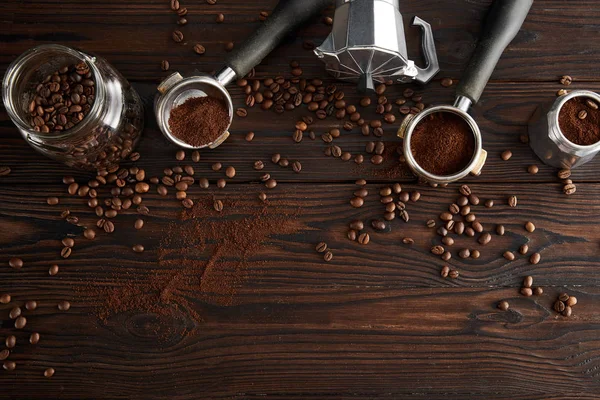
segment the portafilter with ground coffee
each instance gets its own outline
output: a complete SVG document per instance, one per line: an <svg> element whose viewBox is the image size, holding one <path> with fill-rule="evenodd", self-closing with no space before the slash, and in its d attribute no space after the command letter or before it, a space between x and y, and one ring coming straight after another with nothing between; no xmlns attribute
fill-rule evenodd
<svg viewBox="0 0 600 400"><path fill-rule="evenodd" d="M503 52L519 31L531 7L533 0L495 0L490 9L480 38L474 53L457 88L457 95L454 105L442 105L429 108L416 115L409 115L403 120L398 132L398 136L404 139L403 148L406 162L417 175L430 183L448 183L457 181L470 174L479 175L487 157L487 153L482 148L482 139L480 130L476 122L468 113L469 108L478 101ZM425 123L437 113L450 113L463 119L469 128L474 140L473 151L469 161L459 170L440 175L428 171L417 162L411 143L415 129L419 124ZM428 132L432 140L437 140L437 132Z"/></svg>

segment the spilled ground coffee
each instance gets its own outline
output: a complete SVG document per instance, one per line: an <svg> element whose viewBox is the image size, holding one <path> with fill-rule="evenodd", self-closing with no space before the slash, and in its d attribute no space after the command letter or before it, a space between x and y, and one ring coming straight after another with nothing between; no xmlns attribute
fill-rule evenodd
<svg viewBox="0 0 600 400"><path fill-rule="evenodd" d="M471 161L475 148L475 141L470 126L460 117L452 113L442 112L429 115L416 126L413 132L411 140L411 151L417 163L429 173L442 176L454 174L464 169Z"/></svg>
<svg viewBox="0 0 600 400"><path fill-rule="evenodd" d="M229 122L229 114L226 106L221 100L207 96L203 97L190 98L180 105L176 107L171 111L169 119L169 127L173 135L179 139L191 145L196 147L209 144L217 139L227 129Z"/></svg>
<svg viewBox="0 0 600 400"><path fill-rule="evenodd" d="M575 97L566 102L561 109L559 115L559 126L564 136L573 143L584 146L588 146L600 141L600 112L598 109L598 104L592 99L584 97Z"/></svg>

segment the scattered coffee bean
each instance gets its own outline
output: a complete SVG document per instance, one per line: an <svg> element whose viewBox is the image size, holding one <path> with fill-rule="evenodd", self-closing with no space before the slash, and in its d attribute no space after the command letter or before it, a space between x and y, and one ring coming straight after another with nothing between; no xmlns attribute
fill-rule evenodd
<svg viewBox="0 0 600 400"><path fill-rule="evenodd" d="M571 195L575 193L576 192L576 188L575 184L571 184L573 183L564 185L563 190L564 194L569 195Z"/></svg>
<svg viewBox="0 0 600 400"><path fill-rule="evenodd" d="M368 233L361 233L358 238L358 243L365 245L369 243L370 239L370 237Z"/></svg>
<svg viewBox="0 0 600 400"><path fill-rule="evenodd" d="M543 292L544 292L542 287L537 287L533 289L533 293L538 296L543 294Z"/></svg>
<svg viewBox="0 0 600 400"><path fill-rule="evenodd" d="M578 301L576 297L574 296L569 296L565 303L566 305L571 307L577 304Z"/></svg>
<svg viewBox="0 0 600 400"><path fill-rule="evenodd" d="M457 279L459 276L459 272L456 270L451 270L448 275L451 279Z"/></svg>
<svg viewBox="0 0 600 400"><path fill-rule="evenodd" d="M513 252L509 251L505 251L503 254L503 256L506 260L513 261L515 258L515 256Z"/></svg>
<svg viewBox="0 0 600 400"><path fill-rule="evenodd" d="M91 240L95 239L96 235L96 232L92 229L86 229L83 234L86 239Z"/></svg>
<svg viewBox="0 0 600 400"><path fill-rule="evenodd" d="M371 223L373 229L380 231L384 231L387 227L386 223L384 221L380 220L373 220Z"/></svg>
<svg viewBox="0 0 600 400"><path fill-rule="evenodd" d="M40 334L36 332L35 332L30 335L29 343L34 345L39 343L40 338Z"/></svg>
<svg viewBox="0 0 600 400"><path fill-rule="evenodd" d="M510 150L506 150L502 152L501 156L502 160L506 161L510 159L512 156L512 152Z"/></svg>
<svg viewBox="0 0 600 400"><path fill-rule="evenodd" d="M16 363L12 361L5 361L3 364L3 368L8 371L13 371L16 367Z"/></svg>
<svg viewBox="0 0 600 400"><path fill-rule="evenodd" d="M402 242L405 244L410 245L414 244L414 239L413 239L409 237L406 237L402 239Z"/></svg>
<svg viewBox="0 0 600 400"><path fill-rule="evenodd" d="M16 345L17 340L15 335L10 335L6 337L5 342L5 346L10 349L14 348Z"/></svg>
<svg viewBox="0 0 600 400"><path fill-rule="evenodd" d="M34 300L30 300L25 303L25 308L29 311L34 311L36 308L37 310L37 302Z"/></svg>
<svg viewBox="0 0 600 400"><path fill-rule="evenodd" d="M183 41L184 37L183 33L181 31L177 30L175 30L172 34L172 38L176 43L180 43Z"/></svg>
<svg viewBox="0 0 600 400"><path fill-rule="evenodd" d="M66 259L67 258L71 255L72 251L73 250L69 247L64 247L61 251L60 256L61 254L61 257Z"/></svg>
<svg viewBox="0 0 600 400"><path fill-rule="evenodd" d="M23 316L19 316L15 321L14 325L16 329L22 329L26 326L27 322L27 319Z"/></svg>
<svg viewBox="0 0 600 400"><path fill-rule="evenodd" d="M558 298L560 301L567 302L570 296L565 292L563 292L559 294Z"/></svg>
<svg viewBox="0 0 600 400"><path fill-rule="evenodd" d="M161 63L161 70L164 71L168 71L170 67L170 64L168 60L162 60Z"/></svg>
<svg viewBox="0 0 600 400"><path fill-rule="evenodd" d="M529 248L527 244L524 244L520 246L519 251L520 254L524 255L528 252Z"/></svg>
<svg viewBox="0 0 600 400"><path fill-rule="evenodd" d="M22 311L20 307L16 306L11 309L9 313L9 318L11 319L15 319L19 317L22 313Z"/></svg>
<svg viewBox="0 0 600 400"><path fill-rule="evenodd" d="M330 251L326 251L323 258L324 258L324 261L328 262L332 260L333 258L333 253Z"/></svg>
<svg viewBox="0 0 600 400"><path fill-rule="evenodd" d="M218 179L216 184L218 188L222 188L221 189L225 187L226 186L226 182L225 179L221 178L219 179Z"/></svg>
<svg viewBox="0 0 600 400"><path fill-rule="evenodd" d="M523 281L523 287L527 288L531 288L533 284L533 277L531 276L526 276Z"/></svg>
<svg viewBox="0 0 600 400"><path fill-rule="evenodd" d="M505 229L503 225L497 225L496 228L496 232L499 236L503 236L505 233Z"/></svg>
<svg viewBox="0 0 600 400"><path fill-rule="evenodd" d="M471 253L471 258L475 259L479 259L481 254L479 250L472 250Z"/></svg>
<svg viewBox="0 0 600 400"><path fill-rule="evenodd" d="M0 166L0 176L6 176L10 174L11 172L11 168L7 166Z"/></svg>
<svg viewBox="0 0 600 400"><path fill-rule="evenodd" d="M498 303L497 308L503 311L507 311L509 308L509 303L505 300L503 300Z"/></svg>
<svg viewBox="0 0 600 400"><path fill-rule="evenodd" d="M18 269L22 268L24 264L22 259L14 257L9 260L9 266L14 269Z"/></svg>
<svg viewBox="0 0 600 400"><path fill-rule="evenodd" d="M465 259L470 257L471 253L469 249L464 248L460 250L458 254L460 258L461 258Z"/></svg>
<svg viewBox="0 0 600 400"><path fill-rule="evenodd" d="M11 299L11 295L7 294L4 294L0 295L0 304L6 304L10 303Z"/></svg>
<svg viewBox="0 0 600 400"><path fill-rule="evenodd" d="M319 242L316 246L316 251L320 253L322 253L326 251L328 247L326 243L324 242Z"/></svg>
<svg viewBox="0 0 600 400"><path fill-rule="evenodd" d="M213 206L214 210L218 212L222 212L223 208L223 202L220 200L215 200L213 204Z"/></svg>
<svg viewBox="0 0 600 400"><path fill-rule="evenodd" d="M524 296L529 297L533 295L533 293L532 289L527 287L524 287L520 289L520 293Z"/></svg>
<svg viewBox="0 0 600 400"><path fill-rule="evenodd" d="M487 245L491 240L491 234L488 232L486 232L479 236L478 242L483 245Z"/></svg>
<svg viewBox="0 0 600 400"><path fill-rule="evenodd" d="M453 80L450 78L443 78L441 81L441 85L446 88L452 86L453 84Z"/></svg>
<svg viewBox="0 0 600 400"><path fill-rule="evenodd" d="M449 266L445 265L444 265L442 269L440 275L444 278L448 277L450 270Z"/></svg>
<svg viewBox="0 0 600 400"><path fill-rule="evenodd" d="M4 361L5 360L9 357L10 353L11 352L7 349L4 349L0 351L0 361Z"/></svg>
<svg viewBox="0 0 600 400"><path fill-rule="evenodd" d="M52 377L55 373L55 372L54 368L47 368L44 372L44 377L48 378Z"/></svg>
<svg viewBox="0 0 600 400"><path fill-rule="evenodd" d="M70 302L66 301L62 301L58 303L58 306L57 306L60 311L67 311L69 310L71 306Z"/></svg>
<svg viewBox="0 0 600 400"><path fill-rule="evenodd" d="M517 206L517 197L513 195L508 198L508 205L513 208Z"/></svg>
<svg viewBox="0 0 600 400"><path fill-rule="evenodd" d="M445 251L444 247L440 245L435 245L437 246L433 246L430 251L431 251L432 254L437 255L442 255Z"/></svg>
<svg viewBox="0 0 600 400"><path fill-rule="evenodd" d="M533 174L537 174L539 171L539 167L536 165L532 165L528 166L528 173Z"/></svg>
<svg viewBox="0 0 600 400"><path fill-rule="evenodd" d="M485 207L488 208L492 208L494 204L494 201L490 199L489 199L485 201Z"/></svg>
<svg viewBox="0 0 600 400"><path fill-rule="evenodd" d="M54 276L58 274L59 270L59 266L55 264L54 264L50 266L49 270L49 274L50 276Z"/></svg>
<svg viewBox="0 0 600 400"><path fill-rule="evenodd" d="M541 257L540 253L536 253L538 252L532 254L529 260L530 263L534 265L539 263L541 259Z"/></svg>
<svg viewBox="0 0 600 400"><path fill-rule="evenodd" d="M363 206L364 202L363 198L359 197L355 197L351 199L350 204L355 208L359 208Z"/></svg>
<svg viewBox="0 0 600 400"><path fill-rule="evenodd" d="M529 232L531 233L535 231L536 227L535 226L532 222L527 222L525 225L525 229Z"/></svg>
<svg viewBox="0 0 600 400"><path fill-rule="evenodd" d="M59 204L59 198L57 197L48 197L47 200L47 204L50 205L55 205Z"/></svg>
<svg viewBox="0 0 600 400"><path fill-rule="evenodd" d="M565 310L566 306L565 303L559 300L558 300L554 303L553 307L556 312L561 313Z"/></svg>
<svg viewBox="0 0 600 400"><path fill-rule="evenodd" d="M431 219L429 220L428 220L426 224L428 228L434 228L436 224L435 220Z"/></svg>

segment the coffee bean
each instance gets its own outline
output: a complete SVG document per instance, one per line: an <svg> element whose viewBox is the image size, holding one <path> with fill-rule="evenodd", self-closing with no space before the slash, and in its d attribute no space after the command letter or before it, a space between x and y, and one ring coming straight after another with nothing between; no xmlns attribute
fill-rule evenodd
<svg viewBox="0 0 600 400"><path fill-rule="evenodd" d="M54 264L50 266L49 270L49 274L50 276L54 276L58 274L59 270L59 266L55 264Z"/></svg>
<svg viewBox="0 0 600 400"><path fill-rule="evenodd" d="M565 75L560 78L560 82L562 85L569 86L572 82L572 77L568 75Z"/></svg>
<svg viewBox="0 0 600 400"><path fill-rule="evenodd" d="M60 311L67 311L69 310L71 306L70 302L66 301L60 301L57 306Z"/></svg>
<svg viewBox="0 0 600 400"><path fill-rule="evenodd" d="M456 270L451 270L448 275L451 279L457 279L459 276L459 272Z"/></svg>
<svg viewBox="0 0 600 400"><path fill-rule="evenodd" d="M577 304L578 301L576 297L574 296L569 296L567 300L566 301L566 305L570 307L572 307Z"/></svg>
<svg viewBox="0 0 600 400"><path fill-rule="evenodd" d="M565 186L564 184L563 190L564 194L569 195L571 195L575 193L576 192L576 188L575 184L566 184Z"/></svg>
<svg viewBox="0 0 600 400"><path fill-rule="evenodd" d="M22 329L26 326L27 322L27 319L23 316L19 316L15 321L14 325L16 329Z"/></svg>
<svg viewBox="0 0 600 400"><path fill-rule="evenodd" d="M527 222L524 227L525 227L526 230L531 233L535 231L536 227L535 226L532 222Z"/></svg>
<svg viewBox="0 0 600 400"><path fill-rule="evenodd" d="M469 249L464 248L460 250L458 254L461 258L465 259L469 257L471 253Z"/></svg>
<svg viewBox="0 0 600 400"><path fill-rule="evenodd" d="M431 219L429 220L428 220L426 224L428 228L434 228L436 224L435 220Z"/></svg>
<svg viewBox="0 0 600 400"><path fill-rule="evenodd" d="M111 221L105 220L105 222L102 227L106 233L113 233L115 229L114 223Z"/></svg>
<svg viewBox="0 0 600 400"><path fill-rule="evenodd" d="M533 284L533 277L531 276L526 276L523 281L523 285L522 286L526 288L531 288Z"/></svg>
<svg viewBox="0 0 600 400"><path fill-rule="evenodd" d="M383 204L388 204L394 201L393 197L391 196L380 197L380 202Z"/></svg>
<svg viewBox="0 0 600 400"><path fill-rule="evenodd" d="M326 251L324 255L324 261L328 262L332 260L333 258L333 253L330 251Z"/></svg>
<svg viewBox="0 0 600 400"><path fill-rule="evenodd" d="M472 192L469 186L465 185L461 185L459 189L459 192L464 196L469 196Z"/></svg>
<svg viewBox="0 0 600 400"><path fill-rule="evenodd" d="M562 315L566 317L570 317L572 314L572 307L568 306L566 306L562 313Z"/></svg>
<svg viewBox="0 0 600 400"><path fill-rule="evenodd" d="M324 242L319 242L316 246L316 251L320 253L322 253L326 251L328 247L326 243Z"/></svg>
<svg viewBox="0 0 600 400"><path fill-rule="evenodd" d="M139 244L132 246L132 250L137 253L142 253L144 250L144 246L140 244Z"/></svg>
<svg viewBox="0 0 600 400"><path fill-rule="evenodd" d="M179 43L183 41L184 37L183 33L181 31L177 30L175 30L172 34L172 39L177 43Z"/></svg>
<svg viewBox="0 0 600 400"><path fill-rule="evenodd" d="M446 264L442 269L440 273L443 278L449 277L450 269Z"/></svg>
<svg viewBox="0 0 600 400"><path fill-rule="evenodd" d="M86 229L83 234L86 239L91 240L95 239L96 235L96 232L92 229Z"/></svg>
<svg viewBox="0 0 600 400"><path fill-rule="evenodd" d="M518 200L517 202L517 197L514 195L513 195L508 198L508 205L513 208L517 206Z"/></svg>
<svg viewBox="0 0 600 400"><path fill-rule="evenodd" d="M69 247L64 247L61 251L60 256L61 254L61 257L66 259L67 258L71 255L72 249Z"/></svg>
<svg viewBox="0 0 600 400"><path fill-rule="evenodd" d="M524 255L528 252L528 248L529 249L527 244L524 244L520 246L519 251L520 254Z"/></svg>
<svg viewBox="0 0 600 400"><path fill-rule="evenodd" d="M6 304L10 303L11 299L11 296L8 294L4 294L0 295L0 304Z"/></svg>
<svg viewBox="0 0 600 400"><path fill-rule="evenodd" d="M443 78L441 81L441 85L446 88L452 86L453 84L453 80L450 78Z"/></svg>
<svg viewBox="0 0 600 400"><path fill-rule="evenodd" d="M492 208L494 204L494 201L490 199L486 200L484 204L486 208Z"/></svg>
<svg viewBox="0 0 600 400"><path fill-rule="evenodd" d="M561 179L568 179L571 175L571 170L569 169L561 169L557 174L558 178Z"/></svg>
<svg viewBox="0 0 600 400"><path fill-rule="evenodd" d="M553 307L556 312L560 313L564 311L566 307L566 306L563 301L558 300L554 303Z"/></svg>
<svg viewBox="0 0 600 400"><path fill-rule="evenodd" d="M509 308L509 303L505 300L503 300L498 303L497 308L503 311L507 311Z"/></svg>
<svg viewBox="0 0 600 400"><path fill-rule="evenodd" d="M538 296L543 294L543 288L541 287L537 287L533 289L533 293Z"/></svg>
<svg viewBox="0 0 600 400"><path fill-rule="evenodd" d="M564 292L559 294L558 298L560 301L567 302L570 297L567 293Z"/></svg>
<svg viewBox="0 0 600 400"><path fill-rule="evenodd" d="M354 196L363 198L367 197L368 193L368 190L365 188L360 188L354 192Z"/></svg>
<svg viewBox="0 0 600 400"><path fill-rule="evenodd" d="M4 361L5 360L9 357L10 353L11 352L7 349L4 349L0 351L0 361Z"/></svg>
<svg viewBox="0 0 600 400"><path fill-rule="evenodd" d="M34 345L39 343L40 338L40 334L36 332L35 332L30 335L29 343Z"/></svg>
<svg viewBox="0 0 600 400"><path fill-rule="evenodd" d="M380 220L373 220L371 223L373 229L380 231L384 231L387 227L386 223L384 221Z"/></svg>
<svg viewBox="0 0 600 400"><path fill-rule="evenodd" d="M269 189L272 189L276 187L277 185L277 181L274 179L269 179L265 182L265 186Z"/></svg>
<svg viewBox="0 0 600 400"><path fill-rule="evenodd" d="M259 193L259 199L264 202L265 200L266 202L267 196L264 192L260 192L262 193Z"/></svg>
<svg viewBox="0 0 600 400"><path fill-rule="evenodd" d="M464 233L469 237L473 237L475 236L475 232L473 228L471 227L466 227Z"/></svg>
<svg viewBox="0 0 600 400"><path fill-rule="evenodd" d="M351 199L350 204L353 206L351 207L359 208L363 206L364 202L364 200L360 197L353 197L355 198Z"/></svg>
<svg viewBox="0 0 600 400"><path fill-rule="evenodd" d="M475 232L479 233L483 232L483 228L484 229L481 223L477 221L474 221L471 226ZM491 240L491 237L490 238Z"/></svg>
<svg viewBox="0 0 600 400"><path fill-rule="evenodd" d="M479 236L478 242L483 245L487 245L491 240L491 234L488 232L486 232Z"/></svg>
<svg viewBox="0 0 600 400"><path fill-rule="evenodd" d="M414 244L414 240L413 239L409 237L406 237L402 239L402 242L405 244L410 245Z"/></svg>
<svg viewBox="0 0 600 400"><path fill-rule="evenodd" d="M443 254L445 250L443 246L440 245L436 245L431 248L431 253L435 255L441 255Z"/></svg>
<svg viewBox="0 0 600 400"><path fill-rule="evenodd" d="M442 238L442 243L447 246L452 246L454 243L454 239L448 236Z"/></svg>
<svg viewBox="0 0 600 400"><path fill-rule="evenodd" d="M226 42L225 49L227 51L232 51L234 47L234 43L232 42L228 42L227 44Z"/></svg>
<svg viewBox="0 0 600 400"><path fill-rule="evenodd" d="M228 178L234 178L236 174L236 171L234 167L232 166L228 166L226 169L225 173Z"/></svg>
<svg viewBox="0 0 600 400"><path fill-rule="evenodd" d="M170 67L170 64L168 60L162 60L161 63L161 70L164 71L168 71Z"/></svg>
<svg viewBox="0 0 600 400"><path fill-rule="evenodd" d="M59 198L57 197L48 197L47 200L47 204L50 205L55 205L59 204Z"/></svg>
<svg viewBox="0 0 600 400"><path fill-rule="evenodd" d="M530 263L535 265L539 263L541 259L541 255L537 252L532 254L529 260Z"/></svg>
<svg viewBox="0 0 600 400"><path fill-rule="evenodd" d="M213 204L213 208L218 212L221 212L223 209L223 202L220 200L215 200Z"/></svg>
<svg viewBox="0 0 600 400"><path fill-rule="evenodd" d="M470 204L474 205L478 205L480 203L480 199L476 195L472 194L468 196L468 201L469 199Z"/></svg>
<svg viewBox="0 0 600 400"><path fill-rule="evenodd" d="M358 243L365 245L369 243L370 239L370 237L368 233L361 233L358 238Z"/></svg>
<svg viewBox="0 0 600 400"><path fill-rule="evenodd" d="M298 161L294 161L292 164L292 170L296 173L300 173L302 169L302 166L300 162Z"/></svg>
<svg viewBox="0 0 600 400"><path fill-rule="evenodd" d="M447 212L444 212L440 214L439 218L443 221L449 221L453 219L453 217L451 213Z"/></svg>
<svg viewBox="0 0 600 400"><path fill-rule="evenodd" d="M577 115L580 120L584 120L587 116L588 114L586 110L581 110Z"/></svg>
<svg viewBox="0 0 600 400"><path fill-rule="evenodd" d="M501 155L502 160L506 161L510 159L512 156L512 152L509 150L505 150Z"/></svg>
<svg viewBox="0 0 600 400"><path fill-rule="evenodd" d="M505 229L503 225L497 225L496 228L496 232L499 236L503 236L505 233Z"/></svg>
<svg viewBox="0 0 600 400"><path fill-rule="evenodd" d="M187 209L188 209L192 208L194 204L193 200L189 198L186 198L182 200L182 206Z"/></svg>
<svg viewBox="0 0 600 400"><path fill-rule="evenodd" d="M506 260L513 261L515 258L515 254L510 251L505 251L503 254L503 256Z"/></svg>
<svg viewBox="0 0 600 400"><path fill-rule="evenodd" d="M36 309L37 307L37 302L34 300L30 300L25 303L25 308L30 311L32 311Z"/></svg>
<svg viewBox="0 0 600 400"><path fill-rule="evenodd" d="M11 258L9 261L9 266L14 269L18 269L22 268L24 264L22 259L18 258L14 257L16 258Z"/></svg>
<svg viewBox="0 0 600 400"><path fill-rule="evenodd" d="M44 372L44 377L48 378L52 377L55 373L55 372L54 368L47 368Z"/></svg>
<svg viewBox="0 0 600 400"><path fill-rule="evenodd" d="M520 289L520 293L524 296L529 297L533 295L533 292L531 288L524 287Z"/></svg>
<svg viewBox="0 0 600 400"><path fill-rule="evenodd" d="M358 232L356 230L352 229L349 229L347 233L347 238L352 241L354 241L356 240L358 236Z"/></svg>
<svg viewBox="0 0 600 400"><path fill-rule="evenodd" d="M17 306L12 308L9 313L9 318L11 319L15 319L21 315L22 313L22 312L21 308Z"/></svg>
<svg viewBox="0 0 600 400"><path fill-rule="evenodd" d="M217 14L216 21L217 23L221 23L224 22L225 17L222 13L218 13L220 14Z"/></svg>
<svg viewBox="0 0 600 400"><path fill-rule="evenodd" d="M12 361L5 361L3 364L3 368L8 371L13 371L16 367L16 363Z"/></svg>
<svg viewBox="0 0 600 400"><path fill-rule="evenodd" d="M16 345L16 340L17 342L16 336L12 335L10 335L6 337L5 342L6 347L10 349L14 348Z"/></svg>
<svg viewBox="0 0 600 400"><path fill-rule="evenodd" d="M465 229L465 226L463 222L462 221L458 221L454 226L454 232L458 235L462 235Z"/></svg>
<svg viewBox="0 0 600 400"><path fill-rule="evenodd" d="M245 118L248 114L247 110L244 108L237 108L236 110L236 114L238 117Z"/></svg>

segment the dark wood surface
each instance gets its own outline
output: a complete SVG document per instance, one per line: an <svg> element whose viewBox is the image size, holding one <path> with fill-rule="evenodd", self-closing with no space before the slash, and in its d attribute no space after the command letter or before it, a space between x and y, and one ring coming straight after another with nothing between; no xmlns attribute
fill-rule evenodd
<svg viewBox="0 0 600 400"><path fill-rule="evenodd" d="M493 199L497 205L490 209L479 206L476 212L487 231L503 223L508 232L484 247L462 237L452 248L451 265L461 272L458 280L442 279L438 273L444 263L428 251L439 239L424 225L455 200L458 185L435 189L418 185L408 171L402 170L392 179L368 162L361 167L325 156L320 139L295 144L291 138L294 123L306 110L279 115L252 109L247 119L235 119L230 140L217 150L203 153L195 175L217 179L210 163L218 161L235 166L239 174L220 192L193 187L188 195L209 208L213 194L237 201L237 208L227 208L223 219L232 219L258 210L259 174L251 168L252 162L277 152L303 163L300 175L267 163L280 185L269 193L269 213L296 221L293 232L269 235L251 262L231 302L213 301L190 289L178 299L184 306L174 315L136 311L116 313L101 321L96 314L106 299L90 286L126 288L165 268L177 271L194 249L182 249L167 267L160 264L159 244L181 224L179 202L150 193L143 200L152 211L143 230L133 230L134 210L116 218L117 232L88 241L80 237L84 227L95 221L83 199L67 196L60 177L71 173L84 183L90 175L70 170L36 153L22 140L3 109L0 113L0 164L12 167L11 175L0 178L0 292L13 294L13 304L0 306L0 340L15 332L8 309L35 298L40 306L28 315L28 326L17 333L17 345L10 357L19 364L14 372L0 371L0 398L15 399L156 399L330 399L404 398L449 399L596 399L600 392L600 196L597 160L574 172L577 194L564 197L555 170L542 164L519 138L537 104L553 100L559 76L568 73L576 79L572 87L600 91L597 68L600 7L595 0L537 0L520 34L508 48L473 115L481 126L489 158L481 177L466 179L481 199ZM248 2L221 0L212 7L199 0L184 2L190 11L190 24L184 29L189 45L177 47L169 39L175 19L166 1L9 1L0 3L0 72L23 51L36 44L58 42L101 54L130 79L147 103L147 128L139 148L142 158L137 164L154 176L173 164L176 149L164 140L154 124L150 106L156 82L165 75L159 68L160 59L169 59L174 70L217 70L225 56L224 42L241 40L258 25L258 12L272 9L276 0ZM415 13L432 24L442 69L435 82L419 90L427 103L451 102L455 90L438 85L441 77L459 78L474 46L489 0L435 1L402 1L406 22ZM419 202L409 204L410 222L394 221L390 233L374 233L367 247L346 239L347 223L356 217L368 221L381 213L377 189L396 180L407 190L422 192ZM307 77L327 78L319 61L302 47L303 40L322 41L330 29L317 19L272 54L256 69L259 78L289 73L289 61L299 60ZM571 318L559 317L551 308L557 294L566 290L580 299ZM504 250L516 250L523 242L542 254L542 262L532 266L523 255L510 262L501 257ZM367 178L371 194L363 209L352 209L348 203L359 177ZM368 140L356 132L344 133L338 144L346 151L361 152ZM545 290L544 295L528 298L519 295L520 282L528 274ZM76 236L76 249L66 261L59 257L61 238ZM324 239L334 251L334 259L326 264L313 247ZM456 254L462 247L481 249L481 259L460 260ZM78 226L68 224L57 215L66 207L82 218ZM6 265L9 257L22 257L26 266L17 272ZM411 55L416 54L418 31L407 29ZM190 50L196 39L209 49L201 58ZM313 125L317 136L337 122L328 120ZM57 262L62 267L58 277L47 276L48 265ZM511 310L503 313L494 307L501 298L510 301ZM55 305L63 299L73 302L69 312L59 312ZM385 143L395 146L394 125L386 129ZM43 337L37 346L25 342L34 330ZM519 199L518 208L508 208L505 199L515 193ZM510 161L502 161L498 155L507 148L515 153ZM234 104L242 104L242 92L232 85ZM132 253L131 246L141 242L147 248L143 254ZM60 196L60 206L46 205L47 196ZM214 24L214 13L224 12L226 24ZM530 163L541 166L536 176L525 172ZM257 133L252 144L242 139L249 129ZM538 227L531 235L522 227L529 220ZM51 380L42 376L47 366L57 369ZM358 100L351 86L344 86L350 100ZM415 245L402 244L403 237L413 237ZM405 87L390 88L392 98ZM210 257L198 249L198 259Z"/></svg>

